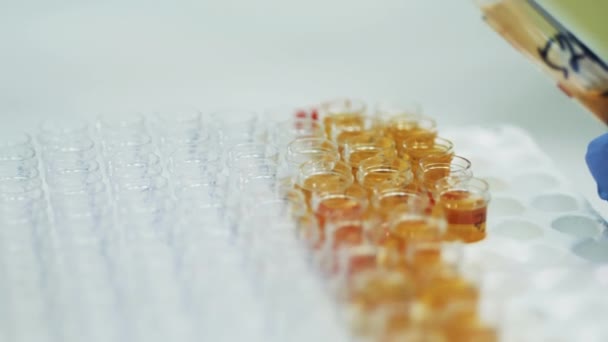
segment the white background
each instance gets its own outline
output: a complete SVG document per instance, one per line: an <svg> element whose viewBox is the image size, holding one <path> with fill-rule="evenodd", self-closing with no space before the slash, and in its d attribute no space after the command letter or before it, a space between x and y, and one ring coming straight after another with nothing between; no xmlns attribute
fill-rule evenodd
<svg viewBox="0 0 608 342"><path fill-rule="evenodd" d="M6 128L30 128L42 118L68 113L92 117L100 112L121 108L145 109L174 104L193 104L204 110L232 107L257 109L288 104L307 104L339 96L408 103L414 101L423 104L426 113L437 118L441 125L509 122L526 128L575 185L604 215L608 215L608 205L597 199L594 184L585 166L584 155L587 143L607 129L587 112L561 94L550 80L508 45L481 20L480 11L469 1L437 0L311 0L305 1L271 0L241 0L141 2L111 1L86 2L54 1L37 2L0 0L0 125Z"/></svg>

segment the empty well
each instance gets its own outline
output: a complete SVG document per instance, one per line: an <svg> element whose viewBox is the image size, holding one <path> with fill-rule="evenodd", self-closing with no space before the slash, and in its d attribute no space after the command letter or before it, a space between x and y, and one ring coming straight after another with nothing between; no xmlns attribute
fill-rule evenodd
<svg viewBox="0 0 608 342"><path fill-rule="evenodd" d="M592 262L603 263L608 263L608 240L601 240L587 239L575 245L572 249L573 252L580 257Z"/></svg>
<svg viewBox="0 0 608 342"><path fill-rule="evenodd" d="M577 199L569 195L563 194L545 194L535 197L532 201L532 206L537 209L548 212L564 212L577 210L579 206Z"/></svg>
<svg viewBox="0 0 608 342"><path fill-rule="evenodd" d="M509 271L519 269L520 267L517 260L501 255L495 252L489 248L485 248L478 251L474 255L468 256L474 264L478 265L481 269L485 270L500 271Z"/></svg>
<svg viewBox="0 0 608 342"><path fill-rule="evenodd" d="M541 227L535 223L530 221L518 219L509 219L511 220L506 220L500 223L493 228L491 230L490 234L495 234L515 240L522 241L532 240L543 236L543 231Z"/></svg>
<svg viewBox="0 0 608 342"><path fill-rule="evenodd" d="M553 176L549 174L540 172L534 172L532 173L526 173L515 177L512 181L512 185L517 191L533 194L553 189L560 184L559 180Z"/></svg>
<svg viewBox="0 0 608 342"><path fill-rule="evenodd" d="M543 244L539 244L530 247L528 257L529 257L528 261L530 265L539 267L556 266L560 266L567 255L565 251L561 249L556 248L552 246Z"/></svg>
<svg viewBox="0 0 608 342"><path fill-rule="evenodd" d="M514 165L519 165L530 168L535 168L539 165L546 165L549 160L542 155L536 154L525 153L521 154L519 153L512 156L510 160Z"/></svg>
<svg viewBox="0 0 608 342"><path fill-rule="evenodd" d="M562 276L556 284L553 288L561 291L584 291L588 287L593 284L592 274L589 273L586 269L582 268L571 268L567 269L564 269Z"/></svg>
<svg viewBox="0 0 608 342"><path fill-rule="evenodd" d="M480 156L472 154L467 154L463 153L462 155L464 156L471 162L472 168L474 172L491 169L491 168L496 165L490 160Z"/></svg>
<svg viewBox="0 0 608 342"><path fill-rule="evenodd" d="M495 177L480 177L487 182L490 187L490 191L492 192L496 192L505 191L509 189L509 185L507 181L503 179Z"/></svg>
<svg viewBox="0 0 608 342"><path fill-rule="evenodd" d="M514 216L521 215L525 210L524 205L518 200L513 198L503 197L494 197L489 204L489 209L492 216Z"/></svg>
<svg viewBox="0 0 608 342"><path fill-rule="evenodd" d="M598 221L586 216L578 215L566 215L568 216L563 216L556 219L550 224L552 228L562 233L576 237L584 238L585 237L596 237L602 232L602 226Z"/></svg>

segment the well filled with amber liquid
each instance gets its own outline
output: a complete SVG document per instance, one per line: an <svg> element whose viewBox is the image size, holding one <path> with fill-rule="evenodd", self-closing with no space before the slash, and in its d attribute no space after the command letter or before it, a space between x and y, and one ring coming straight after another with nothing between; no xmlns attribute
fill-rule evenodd
<svg viewBox="0 0 608 342"><path fill-rule="evenodd" d="M449 165L458 147L439 137L432 118L405 112L387 118L379 113L367 113L363 107L346 101L339 110L322 110L325 138L335 143L341 160L318 167L313 160L303 163L298 174L293 176L294 189L302 192L306 211L296 222L307 222L306 231L301 237L309 248L321 275L327 278L329 287L338 300L354 337L379 341L497 341L496 329L484 323L478 312L479 294L476 284L460 273L457 259L445 257L445 248L457 249L486 238L486 220L489 197L487 187L467 187L468 179L462 176L439 185L441 181L450 177L449 172L435 172L423 178L423 169L418 164L421 159ZM365 123L372 121L373 127Z"/></svg>

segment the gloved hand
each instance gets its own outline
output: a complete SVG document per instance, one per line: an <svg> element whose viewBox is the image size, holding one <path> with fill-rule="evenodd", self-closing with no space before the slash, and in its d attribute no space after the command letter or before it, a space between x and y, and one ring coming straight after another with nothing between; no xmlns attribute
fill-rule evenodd
<svg viewBox="0 0 608 342"><path fill-rule="evenodd" d="M589 169L595 180L598 185L598 195L604 200L608 200L608 133L592 140L588 146L586 157L586 161Z"/></svg>

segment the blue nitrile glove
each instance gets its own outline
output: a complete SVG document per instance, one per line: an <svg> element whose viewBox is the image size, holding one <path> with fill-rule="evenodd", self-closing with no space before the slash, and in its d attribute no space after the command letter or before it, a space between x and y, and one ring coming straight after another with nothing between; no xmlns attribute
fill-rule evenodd
<svg viewBox="0 0 608 342"><path fill-rule="evenodd" d="M598 185L598 195L604 200L608 200L608 133L595 139L589 143L586 157L586 161L589 169L595 180Z"/></svg>

